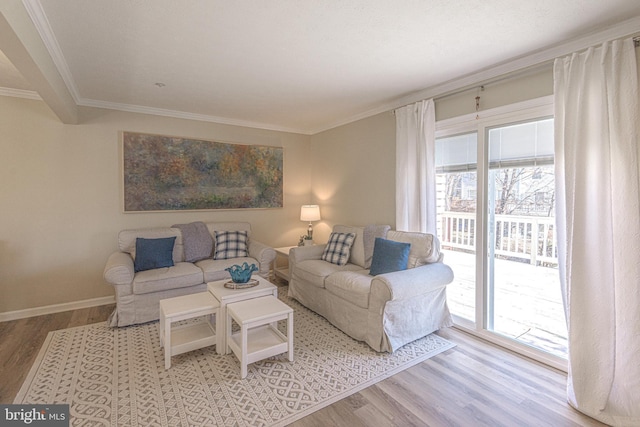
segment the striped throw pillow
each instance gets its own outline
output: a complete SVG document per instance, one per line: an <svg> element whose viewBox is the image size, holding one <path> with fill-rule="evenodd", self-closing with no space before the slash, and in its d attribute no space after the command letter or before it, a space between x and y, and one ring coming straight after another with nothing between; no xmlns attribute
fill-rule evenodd
<svg viewBox="0 0 640 427"><path fill-rule="evenodd" d="M222 259L228 259L248 256L248 246L247 242L248 238L248 231L215 231L215 250L213 258L217 260Z"/></svg>
<svg viewBox="0 0 640 427"><path fill-rule="evenodd" d="M350 250L356 235L353 233L342 233L332 232L322 255L321 259L328 262L341 266L345 265L348 261L350 254Z"/></svg>

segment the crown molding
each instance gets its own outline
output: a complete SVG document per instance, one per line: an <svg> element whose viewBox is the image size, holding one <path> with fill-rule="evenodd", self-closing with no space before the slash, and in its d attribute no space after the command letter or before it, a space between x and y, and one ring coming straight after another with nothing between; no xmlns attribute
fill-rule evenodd
<svg viewBox="0 0 640 427"><path fill-rule="evenodd" d="M179 111L86 99L80 97L71 73L39 0L22 0L25 7L53 60L69 92L77 105L178 118L292 133L312 135L395 109L425 99L441 97L483 84L510 74L552 63L554 59L608 41L640 33L640 16L635 17L603 29L501 63L394 99L374 108L316 128L298 129L268 124Z"/></svg>
<svg viewBox="0 0 640 427"><path fill-rule="evenodd" d="M22 98L36 100L43 100L38 93L34 91L9 88L4 87L0 87L0 96L4 96Z"/></svg>
<svg viewBox="0 0 640 427"><path fill-rule="evenodd" d="M268 124L186 112L134 105L81 98L67 63L40 2L40 0L22 0L26 10L41 37L55 64L76 105L130 112L209 122L269 130L310 135L309 131Z"/></svg>
<svg viewBox="0 0 640 427"><path fill-rule="evenodd" d="M262 123L201 114L150 107L88 99L80 99L78 103L79 106L108 109L127 112L154 115L182 119L209 122L220 124L237 126L290 133L310 135L309 131Z"/></svg>
<svg viewBox="0 0 640 427"><path fill-rule="evenodd" d="M21 0L24 6L53 61L57 69L74 101L77 105L80 98L79 94L70 70L44 11L39 0Z"/></svg>

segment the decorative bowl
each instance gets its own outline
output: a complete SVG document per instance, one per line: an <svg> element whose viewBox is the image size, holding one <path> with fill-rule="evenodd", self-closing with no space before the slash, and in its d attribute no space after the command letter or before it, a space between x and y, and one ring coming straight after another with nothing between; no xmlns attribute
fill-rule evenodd
<svg viewBox="0 0 640 427"><path fill-rule="evenodd" d="M235 283L247 283L251 277L252 273L259 270L257 266L254 264L249 265L246 261L241 265L234 265L224 270L228 271L230 273L232 281Z"/></svg>

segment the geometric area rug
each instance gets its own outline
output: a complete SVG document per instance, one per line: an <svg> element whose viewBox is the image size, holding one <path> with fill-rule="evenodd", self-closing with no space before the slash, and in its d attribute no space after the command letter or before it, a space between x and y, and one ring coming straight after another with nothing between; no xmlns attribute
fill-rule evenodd
<svg viewBox="0 0 640 427"><path fill-rule="evenodd" d="M171 369L164 370L164 353L160 347L157 322L121 328L109 328L105 322L50 332L14 403L19 404L70 404L71 425L140 426L282 426L290 423L455 346L447 340L433 334L410 343L392 353L377 353L364 343L353 340L320 316L286 296L286 288L279 288L280 299L294 309L294 362L289 362L284 354L249 365L247 378L239 379L240 365L234 354L219 355L210 347L173 357Z"/></svg>

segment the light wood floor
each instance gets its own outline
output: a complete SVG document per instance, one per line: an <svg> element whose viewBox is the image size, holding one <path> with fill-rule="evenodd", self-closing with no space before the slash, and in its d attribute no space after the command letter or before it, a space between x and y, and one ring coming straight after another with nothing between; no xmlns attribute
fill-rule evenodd
<svg viewBox="0 0 640 427"><path fill-rule="evenodd" d="M297 427L316 426L374 426L378 427L391 426L505 426L509 427L534 426L600 426L604 425L575 411L565 402L565 374L536 363L478 339L451 327L438 333L443 337L456 343L456 347L376 384L310 415L293 424ZM12 403L49 331L83 325L106 320L113 307L109 305L0 323L0 404Z"/></svg>

